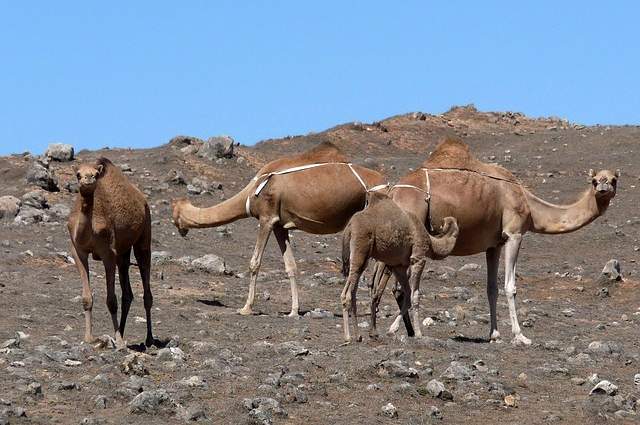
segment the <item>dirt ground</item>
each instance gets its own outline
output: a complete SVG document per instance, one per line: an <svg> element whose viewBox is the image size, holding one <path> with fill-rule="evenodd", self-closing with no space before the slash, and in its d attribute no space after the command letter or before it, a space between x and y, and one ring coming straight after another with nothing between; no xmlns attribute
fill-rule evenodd
<svg viewBox="0 0 640 425"><path fill-rule="evenodd" d="M16 225L12 220L0 221L0 343L9 340L0 351L0 423L136 423L240 423L313 424L428 423L513 424L635 422L640 386L634 384L634 375L640 372L640 348L637 336L640 322L639 236L640 128L632 126L579 126L556 119L533 120L517 114L481 113L470 107L456 108L443 115L407 114L372 124L352 123L320 133L267 141L252 147L240 147L235 158L213 161L180 151L176 143L145 150L111 149L79 152L76 161L50 164L62 185L74 179L71 165L103 155L132 169L130 179L147 193L153 221L153 251L159 252L152 270L153 322L156 337L169 345L137 354L145 336L142 290L137 268L130 269L135 297L126 330L128 351L82 344L84 328L80 278L75 266L64 257L70 246L65 220L51 216L48 222ZM255 241L257 221L248 218L220 228L191 231L186 239L181 238L171 222L170 199L187 196L187 185L163 184L169 170L182 171L188 184L195 176L223 184L210 194L188 195L197 206L213 205L239 191L265 161L306 149L322 140L332 140L357 162L383 171L391 182L423 161L444 134L459 134L478 158L505 166L539 196L553 203L572 203L588 186L587 169L622 169L618 191L606 214L576 233L554 236L526 234L518 263L517 300L519 318L525 335L534 341L530 347L511 346L506 300L501 290L498 304L499 326L504 342L490 345L484 256L454 257L429 264L422 281L422 316L433 318L422 339L408 338L404 332L370 341L366 336L369 295L364 282L357 294L364 341L342 347L339 235L316 236L294 231L292 241L297 262L302 318L289 318L290 298L289 285L275 241L270 239L260 273L256 308L261 314L245 317L235 313L244 303L248 287L248 265ZM20 197L33 188L25 183L25 174L34 159L26 155L0 157L0 194ZM104 271L100 262L91 261L95 335L112 334L105 299ZM225 259L227 274L207 273L190 267L183 256L199 257L211 253ZM599 277L604 264L615 257L621 264L624 282L603 283ZM397 309L389 292L381 303L380 330L388 328ZM65 191L46 193L49 205L72 203L75 194ZM612 395L589 395L593 386L604 379L618 386ZM444 384L446 391L437 398L429 392L434 379ZM132 401L142 393L152 400L140 411ZM318 319L303 315L316 308L334 313ZM396 408L395 414L382 411L389 402Z"/></svg>

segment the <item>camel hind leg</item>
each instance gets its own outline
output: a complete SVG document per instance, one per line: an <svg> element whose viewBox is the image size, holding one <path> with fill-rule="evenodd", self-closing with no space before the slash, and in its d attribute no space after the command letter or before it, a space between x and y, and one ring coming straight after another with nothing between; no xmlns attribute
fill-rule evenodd
<svg viewBox="0 0 640 425"><path fill-rule="evenodd" d="M131 249L128 249L126 252L118 256L116 260L117 264L119 279L122 293L121 302L121 314L119 328L120 335L124 338L124 333L129 310L133 299L133 294L130 283L129 273Z"/></svg>
<svg viewBox="0 0 640 425"><path fill-rule="evenodd" d="M296 262L293 253L288 230L280 225L274 225L273 232L276 238L283 257L286 272L290 281L292 303L291 308L290 317L298 317L299 311L299 302L298 291L296 282L297 268Z"/></svg>
<svg viewBox="0 0 640 425"><path fill-rule="evenodd" d="M359 331L357 324L357 310L356 297L358 282L365 268L368 259L367 254L369 250L368 246L358 248L358 244L355 237L352 236L350 250L349 273L341 295L341 302L343 309L343 324L345 341L350 342L351 338L349 327L349 314L353 313L355 325L354 330L355 341L360 341Z"/></svg>
<svg viewBox="0 0 640 425"><path fill-rule="evenodd" d="M150 285L151 263L150 236L148 241L144 240L134 246L134 253L140 272L143 289L143 298L146 317L146 332L145 345L149 347L154 344L155 340L153 336L151 311L153 304L153 297Z"/></svg>
<svg viewBox="0 0 640 425"><path fill-rule="evenodd" d="M256 285L263 254L271 232L273 228L274 222L265 221L261 221L259 225L259 230L253 255L250 262L250 284L247 299L244 307L238 311L239 314L244 315L250 315L254 313L252 309L255 299Z"/></svg>
<svg viewBox="0 0 640 425"><path fill-rule="evenodd" d="M395 296L400 308L400 312L389 329L388 333L394 333L398 330L400 321L405 317L409 318L409 310L411 306L410 296L411 290L407 274L408 267L404 266L398 266L391 269L400 287L400 295ZM409 331L407 328L408 336L413 337L415 334L412 326ZM407 323L405 320L405 326Z"/></svg>

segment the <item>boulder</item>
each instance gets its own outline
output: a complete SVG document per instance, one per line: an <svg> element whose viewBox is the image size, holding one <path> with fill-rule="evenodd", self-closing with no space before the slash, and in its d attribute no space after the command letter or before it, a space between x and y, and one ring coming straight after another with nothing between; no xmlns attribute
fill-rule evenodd
<svg viewBox="0 0 640 425"><path fill-rule="evenodd" d="M70 208L66 204L58 203L50 207L49 212L54 215L58 217L58 218L65 219L69 216L70 212Z"/></svg>
<svg viewBox="0 0 640 425"><path fill-rule="evenodd" d="M38 161L32 163L26 174L26 181L28 184L32 184L51 192L59 192L58 182L53 172L48 169L42 162Z"/></svg>
<svg viewBox="0 0 640 425"><path fill-rule="evenodd" d="M218 137L210 137L198 150L198 156L211 160L214 160L220 158L232 158L234 155L234 148L235 142L230 136L220 136Z"/></svg>
<svg viewBox="0 0 640 425"><path fill-rule="evenodd" d="M53 143L48 145L48 147L45 153L45 156L52 160L64 162L74 160L74 149L72 145L69 144Z"/></svg>
<svg viewBox="0 0 640 425"><path fill-rule="evenodd" d="M204 271L208 273L221 274L225 274L227 271L226 265L224 259L213 254L208 254L196 259L190 264L195 268Z"/></svg>
<svg viewBox="0 0 640 425"><path fill-rule="evenodd" d="M44 209L49 207L47 200L42 190L34 190L24 194L22 197L22 204L27 207L31 207L37 209Z"/></svg>
<svg viewBox="0 0 640 425"><path fill-rule="evenodd" d="M20 211L21 203L20 199L10 195L0 197L0 219L13 219L18 213Z"/></svg>
<svg viewBox="0 0 640 425"><path fill-rule="evenodd" d="M601 273L600 281L604 283L613 282L622 280L622 276L621 269L619 261L615 259L610 259L605 265Z"/></svg>

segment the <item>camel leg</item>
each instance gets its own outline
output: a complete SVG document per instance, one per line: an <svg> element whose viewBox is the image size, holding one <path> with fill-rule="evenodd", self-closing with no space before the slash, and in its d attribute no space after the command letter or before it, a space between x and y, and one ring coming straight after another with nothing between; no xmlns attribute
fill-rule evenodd
<svg viewBox="0 0 640 425"><path fill-rule="evenodd" d="M258 274L260 267L263 253L269 238L269 236L273 228L273 224L265 221L261 221L259 227L259 231L253 255L250 262L250 284L248 296L244 307L238 311L239 314L244 315L250 315L254 313L252 309L255 299L256 286Z"/></svg>
<svg viewBox="0 0 640 425"><path fill-rule="evenodd" d="M505 293L507 297L511 324L514 337L511 343L516 344L531 345L531 340L525 337L522 333L518 322L515 302L516 290L516 278L515 274L516 270L517 259L522 239L522 234L507 234L508 238L505 247Z"/></svg>
<svg viewBox="0 0 640 425"><path fill-rule="evenodd" d="M403 321L408 335L412 337L416 334L415 333L409 314L407 313L398 315L390 327L388 333L396 333L399 328L401 319ZM399 282L396 282L393 289L393 294L399 308L401 311L405 301L405 294L402 290Z"/></svg>
<svg viewBox="0 0 640 425"><path fill-rule="evenodd" d="M377 335L377 314L379 305L390 276L389 268L382 262L378 261L375 265L370 292L371 299L370 312L371 327L369 333L370 337L375 338Z"/></svg>
<svg viewBox="0 0 640 425"><path fill-rule="evenodd" d="M124 347L124 341L120 332L117 316L117 311L118 307L117 298L115 294L115 281L116 263L115 256L110 252L101 256L105 270L105 277L107 289L107 297L106 301L108 310L111 315L114 330L115 334L116 346L120 348Z"/></svg>
<svg viewBox="0 0 640 425"><path fill-rule="evenodd" d="M356 299L357 287L360 277L366 266L367 260L366 252L368 252L367 248L364 254L357 250L355 240L352 238L351 243L350 267L348 277L345 283L341 296L341 302L343 309L343 322L345 341L350 342L351 338L349 328L349 315L352 310L354 315L355 327L355 340L360 342L359 331L357 325L357 314Z"/></svg>
<svg viewBox="0 0 640 425"><path fill-rule="evenodd" d="M497 312L498 282L498 275L499 263L501 251L501 247L494 248L489 248L486 252L487 274L487 294L489 303L490 315L490 341L500 341L500 334L497 328Z"/></svg>
<svg viewBox="0 0 640 425"><path fill-rule="evenodd" d="M132 293L129 277L129 271L131 250L130 249L123 254L117 257L117 265L119 278L122 294L122 299L121 297L122 305L121 316L119 326L120 335L124 338L124 331L128 314L133 298L133 291Z"/></svg>
<svg viewBox="0 0 640 425"><path fill-rule="evenodd" d="M93 335L92 330L92 315L93 297L90 285L88 263L88 253L84 252L78 252L73 242L71 245L71 252L81 277L82 285L82 300L85 319L85 332L84 341L88 343L92 343L96 341L96 339Z"/></svg>
<svg viewBox="0 0 640 425"><path fill-rule="evenodd" d="M152 325L151 311L153 303L153 298L150 285L151 259L150 240L149 242L145 241L144 243L134 246L134 253L139 269L144 292L143 293L144 306L146 315L146 324L147 328L146 333L145 344L148 348L153 345L155 341L153 336Z"/></svg>
<svg viewBox="0 0 640 425"><path fill-rule="evenodd" d="M291 311L288 317L298 317L299 305L298 291L296 282L297 268L290 241L288 230L279 225L275 225L273 231L276 238L283 257L286 272L290 281L292 302Z"/></svg>
<svg viewBox="0 0 640 425"><path fill-rule="evenodd" d="M409 279L411 294L411 310L413 313L413 321L415 324L415 337L422 337L419 311L420 285L422 275L426 262L426 258L422 257L423 258L411 258L411 269Z"/></svg>
<svg viewBox="0 0 640 425"><path fill-rule="evenodd" d="M402 294L402 303L400 307L400 312L389 329L388 333L394 333L398 330L400 321L404 316L408 316L408 312L411 306L410 297L408 296L411 292L409 281L407 275L407 267L395 267L392 271L400 286ZM411 333L408 332L408 336L413 337L414 335L413 328L411 328ZM400 295L395 299L400 303Z"/></svg>

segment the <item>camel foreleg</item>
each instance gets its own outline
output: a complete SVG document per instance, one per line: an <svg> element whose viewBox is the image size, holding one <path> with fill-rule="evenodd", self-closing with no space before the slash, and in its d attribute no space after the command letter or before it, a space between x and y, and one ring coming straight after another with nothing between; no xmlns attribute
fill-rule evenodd
<svg viewBox="0 0 640 425"><path fill-rule="evenodd" d="M84 341L88 343L92 343L96 341L96 339L93 335L92 330L92 316L93 296L90 284L88 262L88 253L81 251L80 253L72 242L71 247L71 253L74 259L80 275L82 284L82 301L85 319L85 330Z"/></svg>
<svg viewBox="0 0 640 425"><path fill-rule="evenodd" d="M497 328L497 312L498 282L498 275L499 263L501 251L501 247L494 248L491 248L486 251L487 275L487 295L489 303L490 315L490 341L500 341L500 334Z"/></svg>
<svg viewBox="0 0 640 425"><path fill-rule="evenodd" d="M292 303L291 308L290 317L298 317L299 313L299 301L297 285L296 281L297 269L296 261L295 260L292 249L288 230L279 225L275 225L273 231L282 254L286 272L290 281Z"/></svg>
<svg viewBox="0 0 640 425"><path fill-rule="evenodd" d="M271 232L273 228L273 222L265 221L261 221L259 227L259 231L253 255L250 262L250 284L247 299L244 307L238 311L239 314L244 315L250 315L254 313L252 309L255 299L256 285L263 254Z"/></svg>
<svg viewBox="0 0 640 425"><path fill-rule="evenodd" d="M517 316L515 300L516 292L516 268L518 255L522 240L522 234L507 234L508 238L505 247L505 293L507 297L511 324L514 336L512 343L517 345L521 344L526 345L531 345L531 340L524 336L521 331L518 321Z"/></svg>

